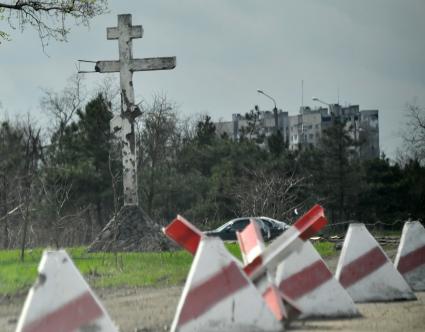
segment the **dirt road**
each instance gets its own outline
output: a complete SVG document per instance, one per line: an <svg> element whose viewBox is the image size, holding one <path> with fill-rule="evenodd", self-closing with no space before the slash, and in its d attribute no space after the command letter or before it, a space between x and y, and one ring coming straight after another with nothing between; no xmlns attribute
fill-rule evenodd
<svg viewBox="0 0 425 332"><path fill-rule="evenodd" d="M180 287L169 287L157 289L153 288L127 288L100 290L95 290L112 317L120 327L122 332L129 332L168 331L176 309L182 286ZM359 304L358 307L363 317L354 319L338 320L323 320L302 322L298 321L291 324L290 330L299 331L381 331L389 332L396 331L425 331L425 292L416 294L419 300L387 303L379 303ZM19 314L26 295L20 295L12 298L0 297L0 331L9 332L14 331ZM337 256L326 260L332 271L336 268Z"/></svg>

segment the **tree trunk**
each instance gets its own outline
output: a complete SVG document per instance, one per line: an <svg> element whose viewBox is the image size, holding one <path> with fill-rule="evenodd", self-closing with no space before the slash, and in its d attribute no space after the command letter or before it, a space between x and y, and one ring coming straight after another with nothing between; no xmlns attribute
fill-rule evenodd
<svg viewBox="0 0 425 332"><path fill-rule="evenodd" d="M25 200L25 211L23 215L23 222L24 220L22 236L21 241L21 251L20 258L21 262L23 262L25 257L25 253L27 237L27 232L29 220L29 201L28 196L29 198L29 193L27 193L26 196L27 196Z"/></svg>

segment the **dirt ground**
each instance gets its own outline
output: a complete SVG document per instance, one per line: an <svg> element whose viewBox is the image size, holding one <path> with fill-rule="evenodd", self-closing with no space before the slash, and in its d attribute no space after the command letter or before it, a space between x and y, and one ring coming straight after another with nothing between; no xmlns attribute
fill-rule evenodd
<svg viewBox="0 0 425 332"><path fill-rule="evenodd" d="M182 287L150 288L122 288L118 289L96 290L107 310L123 332L168 331L176 309ZM425 331L425 292L416 293L418 300L386 303L377 303L359 304L358 307L363 317L354 319L334 320L312 320L303 322L299 321L293 322L289 329L296 331L389 331ZM0 331L11 332L15 330L17 320L26 295L18 295L12 298L0 297ZM326 260L331 270L334 270L337 262L337 256ZM389 255L393 256L394 252L390 250Z"/></svg>

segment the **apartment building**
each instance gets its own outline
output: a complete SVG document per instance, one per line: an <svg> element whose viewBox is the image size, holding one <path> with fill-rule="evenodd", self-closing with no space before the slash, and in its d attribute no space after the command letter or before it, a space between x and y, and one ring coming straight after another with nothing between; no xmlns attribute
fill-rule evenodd
<svg viewBox="0 0 425 332"><path fill-rule="evenodd" d="M354 141L362 143L352 149L356 149L362 159L367 159L378 158L380 153L379 148L379 114L378 110L360 110L358 105L341 106L340 104L330 104L328 108L321 107L317 108L312 108L305 106L301 107L298 114L294 115L290 115L286 112L279 110L277 112L265 111L258 111L247 116L239 114L232 114L232 121L216 123L217 135L225 135L237 141L243 137L249 139L255 140L258 144L265 146L265 139L278 130L283 137L285 143L289 149L293 151L310 146L314 147L318 145L324 130L333 124L336 119L342 120L345 124L347 131Z"/></svg>

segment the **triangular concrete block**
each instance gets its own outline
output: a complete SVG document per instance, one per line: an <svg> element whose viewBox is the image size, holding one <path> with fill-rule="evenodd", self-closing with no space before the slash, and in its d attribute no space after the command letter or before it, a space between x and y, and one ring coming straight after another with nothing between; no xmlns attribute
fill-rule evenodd
<svg viewBox="0 0 425 332"><path fill-rule="evenodd" d="M316 204L300 218L288 229L274 240L270 245L266 247L261 255L256 257L253 261L244 267L244 270L252 281L260 277L268 271L274 271L278 265L294 251L301 247L303 243L315 234L327 224L327 220L324 214L324 210L320 205Z"/></svg>
<svg viewBox="0 0 425 332"><path fill-rule="evenodd" d="M38 280L35 285L31 288L27 297L16 330L18 332L62 332L81 331L115 332L119 330L114 324L99 301L96 297L75 266L70 258L64 250L58 251L45 251L38 268L39 275Z"/></svg>
<svg viewBox="0 0 425 332"><path fill-rule="evenodd" d="M335 276L338 281L345 287L355 302L366 302L416 299L415 295L403 277L395 268L379 244L362 223L350 224L350 225L344 241Z"/></svg>
<svg viewBox="0 0 425 332"><path fill-rule="evenodd" d="M171 331L282 331L282 325L276 319L263 300L260 294L232 257L225 248L223 243L220 239L207 237L201 241L195 256L184 288L180 299L172 326Z"/></svg>
<svg viewBox="0 0 425 332"><path fill-rule="evenodd" d="M289 321L295 318L299 315L300 311L298 307L294 306L293 302L285 302L281 293L276 286L274 278L271 272L267 270L267 273L255 280L255 285L262 295L264 300L275 316L277 320L282 320ZM259 256L263 253L265 246L259 225L254 220L250 220L250 222L243 231L236 233L244 264L250 264Z"/></svg>
<svg viewBox="0 0 425 332"><path fill-rule="evenodd" d="M276 282L281 292L294 301L300 309L302 313L300 318L315 317L351 317L360 315L352 299L348 293L334 277L313 245L307 240L299 251L295 251L278 266L276 274Z"/></svg>
<svg viewBox="0 0 425 332"><path fill-rule="evenodd" d="M425 291L425 227L418 221L414 221L412 222L406 222L404 226L394 265L400 273L401 273L413 290L418 291Z"/></svg>

